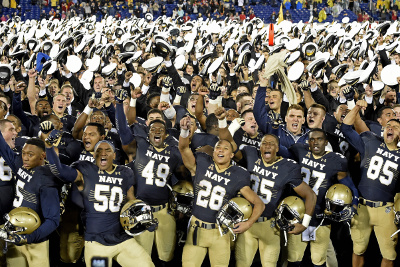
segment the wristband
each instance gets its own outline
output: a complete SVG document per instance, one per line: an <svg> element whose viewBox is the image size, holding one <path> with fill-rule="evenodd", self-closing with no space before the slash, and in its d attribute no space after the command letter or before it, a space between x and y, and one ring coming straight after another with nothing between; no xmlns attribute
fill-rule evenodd
<svg viewBox="0 0 400 267"><path fill-rule="evenodd" d="M310 215L306 214L305 213L302 221L302 225L307 228L308 228L310 222L312 217Z"/></svg>
<svg viewBox="0 0 400 267"><path fill-rule="evenodd" d="M190 132L189 128L188 130L181 129L180 136L184 138L187 138L189 136Z"/></svg>
<svg viewBox="0 0 400 267"><path fill-rule="evenodd" d="M93 109L88 106L87 105L83 111L83 113L87 114L89 117L93 111Z"/></svg>
<svg viewBox="0 0 400 267"><path fill-rule="evenodd" d="M170 89L165 87L162 87L162 92L169 93Z"/></svg>
<svg viewBox="0 0 400 267"><path fill-rule="evenodd" d="M355 103L354 99L350 101L347 101L348 108L351 110L352 109L355 107Z"/></svg>
<svg viewBox="0 0 400 267"><path fill-rule="evenodd" d="M169 119L170 119L170 120L174 118L176 114L176 110L171 106L169 108L164 111L164 115Z"/></svg>
<svg viewBox="0 0 400 267"><path fill-rule="evenodd" d="M209 99L209 104L211 104L218 105L220 101L217 99Z"/></svg>
<svg viewBox="0 0 400 267"><path fill-rule="evenodd" d="M225 117L223 120L218 120L218 124L219 128L226 128L227 126L227 121Z"/></svg>
<svg viewBox="0 0 400 267"><path fill-rule="evenodd" d="M181 96L180 95L176 95L174 101L175 104L176 102L179 106L181 101Z"/></svg>

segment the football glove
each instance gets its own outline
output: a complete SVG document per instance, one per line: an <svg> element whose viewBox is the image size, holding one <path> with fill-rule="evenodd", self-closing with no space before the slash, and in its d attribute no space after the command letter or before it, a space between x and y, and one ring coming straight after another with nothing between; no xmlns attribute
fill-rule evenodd
<svg viewBox="0 0 400 267"><path fill-rule="evenodd" d="M54 130L54 126L52 122L50 121L45 121L41 123L40 124L40 131L45 134L49 133L50 131Z"/></svg>
<svg viewBox="0 0 400 267"><path fill-rule="evenodd" d="M214 83L210 85L209 91L210 91L209 95L210 99L214 100L218 98L217 97L221 95L221 91L219 86L215 83Z"/></svg>
<svg viewBox="0 0 400 267"><path fill-rule="evenodd" d="M115 91L115 99L118 103L122 103L128 96L127 91L123 89L119 89Z"/></svg>

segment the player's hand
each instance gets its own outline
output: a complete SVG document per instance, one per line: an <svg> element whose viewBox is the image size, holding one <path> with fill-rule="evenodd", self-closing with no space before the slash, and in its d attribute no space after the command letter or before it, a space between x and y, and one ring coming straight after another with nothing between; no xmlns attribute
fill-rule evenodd
<svg viewBox="0 0 400 267"><path fill-rule="evenodd" d="M204 96L210 93L208 89L206 88L208 87L202 86L198 89L198 91L199 95Z"/></svg>
<svg viewBox="0 0 400 267"><path fill-rule="evenodd" d="M131 98L135 99L139 98L142 94L141 88L139 87L134 88L136 89L131 90Z"/></svg>
<svg viewBox="0 0 400 267"><path fill-rule="evenodd" d="M47 143L52 145L56 147L57 147L61 139L63 132L58 130L54 130L52 131L51 131L47 138L45 140Z"/></svg>
<svg viewBox="0 0 400 267"><path fill-rule="evenodd" d="M219 84L214 83L210 85L210 90L209 88L210 92L210 99L214 100L218 98L217 97L221 95L221 90L219 86L217 85Z"/></svg>
<svg viewBox="0 0 400 267"><path fill-rule="evenodd" d="M347 101L351 101L354 100L355 92L355 90L351 87L346 87L348 88L343 89L343 94Z"/></svg>
<svg viewBox="0 0 400 267"><path fill-rule="evenodd" d="M45 121L41 123L40 124L40 131L45 134L46 134L52 131L53 129L54 131L54 126L52 122L50 121Z"/></svg>
<svg viewBox="0 0 400 267"><path fill-rule="evenodd" d="M353 207L345 207L340 213L340 221L343 222L351 220L354 216L356 213L357 215L357 210Z"/></svg>
<svg viewBox="0 0 400 267"><path fill-rule="evenodd" d="M163 101L159 103L158 108L159 110L164 111L168 109L170 107L169 103L168 103L164 101Z"/></svg>
<svg viewBox="0 0 400 267"><path fill-rule="evenodd" d="M299 86L302 91L306 91L310 89L310 85L309 81L305 80L303 80L300 84Z"/></svg>
<svg viewBox="0 0 400 267"><path fill-rule="evenodd" d="M180 122L180 128L184 130L190 130L191 122L191 120L189 116L186 116L182 118Z"/></svg>
<svg viewBox="0 0 400 267"><path fill-rule="evenodd" d="M14 233L9 233L6 239L3 239L6 241L12 243L16 245L23 245L27 243L27 240L26 235L21 235Z"/></svg>
<svg viewBox="0 0 400 267"><path fill-rule="evenodd" d="M36 69L32 69L28 71L28 74L29 78L35 78L37 76L38 72L36 71L34 70Z"/></svg>
<svg viewBox="0 0 400 267"><path fill-rule="evenodd" d="M173 84L172 79L171 77L167 76L168 77L164 77L162 80L162 87L166 88L166 89L170 90Z"/></svg>
<svg viewBox="0 0 400 267"><path fill-rule="evenodd" d="M214 113L218 120L223 120L225 119L227 114L225 109L222 107L218 107L214 112Z"/></svg>
<svg viewBox="0 0 400 267"><path fill-rule="evenodd" d="M127 90L121 89L117 89L115 92L115 99L118 103L122 103L128 96L127 92L125 91Z"/></svg>
<svg viewBox="0 0 400 267"><path fill-rule="evenodd" d="M307 229L305 226L299 223L295 223L297 224L291 225L295 227L290 231L289 230L288 234L293 234L297 235L300 234Z"/></svg>
<svg viewBox="0 0 400 267"><path fill-rule="evenodd" d="M244 232L248 230L252 225L249 221L244 221L246 222L241 222L235 225L234 229L233 227L233 231L235 234L239 234Z"/></svg>
<svg viewBox="0 0 400 267"><path fill-rule="evenodd" d="M186 93L186 86L179 86L176 91L177 95L181 96Z"/></svg>
<svg viewBox="0 0 400 267"><path fill-rule="evenodd" d="M364 100L358 100L356 103L356 105L362 109L366 109L368 105L368 103Z"/></svg>
<svg viewBox="0 0 400 267"><path fill-rule="evenodd" d="M127 71L125 74L125 81L129 81L130 79L133 75L132 71Z"/></svg>

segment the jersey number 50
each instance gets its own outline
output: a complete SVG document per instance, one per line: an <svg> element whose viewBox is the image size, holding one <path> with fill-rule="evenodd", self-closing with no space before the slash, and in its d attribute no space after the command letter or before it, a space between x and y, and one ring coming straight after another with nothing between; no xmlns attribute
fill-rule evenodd
<svg viewBox="0 0 400 267"><path fill-rule="evenodd" d="M123 195L122 188L117 186L113 186L110 191L110 185L96 184L95 189L94 196L96 201L101 202L99 203L94 203L94 209L99 212L104 212L108 209L112 212L119 212L120 210L120 206L123 200Z"/></svg>

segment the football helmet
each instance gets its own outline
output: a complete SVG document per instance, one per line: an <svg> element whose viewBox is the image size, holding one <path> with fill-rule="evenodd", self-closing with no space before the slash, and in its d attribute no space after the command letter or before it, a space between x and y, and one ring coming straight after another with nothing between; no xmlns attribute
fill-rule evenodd
<svg viewBox="0 0 400 267"><path fill-rule="evenodd" d="M189 216L191 215L194 197L193 183L183 180L177 183L171 188L171 192L169 200L169 207L171 211L177 211L185 215Z"/></svg>
<svg viewBox="0 0 400 267"><path fill-rule="evenodd" d="M126 203L123 207L120 214L120 222L126 233L131 236L135 236L140 234L146 230L150 230L151 229L155 230L158 224L157 219L153 218L153 214L152 211L151 206L147 204L140 200L136 199L137 200L131 200Z"/></svg>
<svg viewBox="0 0 400 267"><path fill-rule="evenodd" d="M236 236L233 232L232 228L233 229L236 224L243 221L247 221L250 217L252 213L252 207L249 201L244 198L240 197L233 198L222 207L217 214L217 219L216 221L220 231L221 235L225 234L229 231L234 235L234 241Z"/></svg>
<svg viewBox="0 0 400 267"><path fill-rule="evenodd" d="M325 196L326 206L324 213L325 218L327 218L333 221L340 222L346 221L350 219L354 215L351 209L352 201L353 197L350 188L343 184L333 184L327 191Z"/></svg>
<svg viewBox="0 0 400 267"><path fill-rule="evenodd" d="M278 207L276 211L276 216L275 220L276 224L281 230L285 231L289 231L293 229L295 223L301 223L305 213L305 206L303 201L301 198L294 196L289 196L282 200Z"/></svg>
<svg viewBox="0 0 400 267"><path fill-rule="evenodd" d="M25 234L30 234L36 230L41 224L41 220L39 216L33 209L25 207L19 207L12 209L9 213L4 215L5 223L3 228L7 233L11 234L15 233L20 235Z"/></svg>

